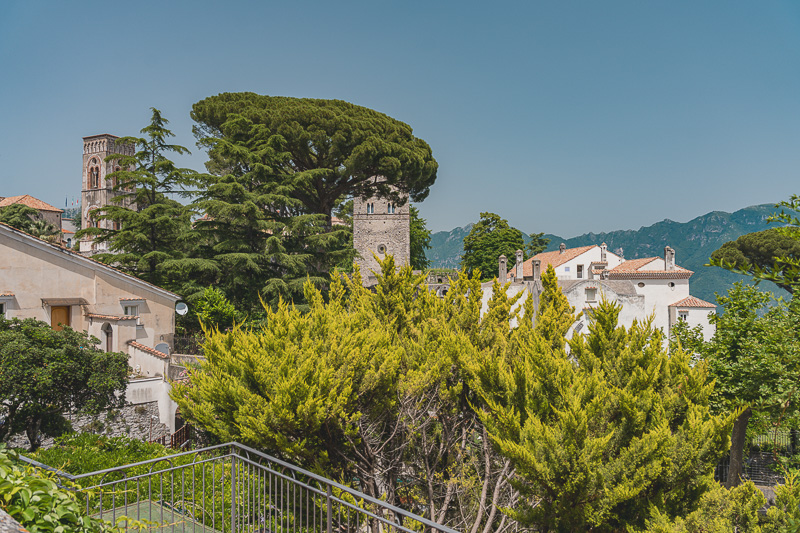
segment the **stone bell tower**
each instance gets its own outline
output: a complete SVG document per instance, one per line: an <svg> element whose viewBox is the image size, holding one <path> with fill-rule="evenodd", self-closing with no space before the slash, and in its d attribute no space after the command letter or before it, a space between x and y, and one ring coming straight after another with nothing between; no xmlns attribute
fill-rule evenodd
<svg viewBox="0 0 800 533"><path fill-rule="evenodd" d="M102 134L83 138L83 158L81 208L81 228L87 228L91 226L109 229L113 229L113 222L108 220L96 221L89 215L92 210L111 204L111 200L121 192L112 190L116 184L114 179L107 176L120 169L118 161L105 161L109 155L115 154L134 155L134 146L117 144L118 137L110 134ZM80 241L80 252L87 255L107 251L107 243L95 243L90 237L86 237Z"/></svg>
<svg viewBox="0 0 800 533"><path fill-rule="evenodd" d="M356 262L359 266L365 285L372 285L377 280L372 272L380 272L380 268L373 254L382 260L391 253L397 266L409 265L410 261L410 205L406 195L403 205L398 205L390 199L381 197L362 198L354 197L353 216L353 243L357 253Z"/></svg>

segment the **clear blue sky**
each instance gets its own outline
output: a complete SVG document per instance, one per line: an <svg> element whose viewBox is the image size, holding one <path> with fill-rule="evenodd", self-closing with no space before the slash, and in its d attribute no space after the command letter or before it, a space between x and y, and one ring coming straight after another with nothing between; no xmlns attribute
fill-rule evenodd
<svg viewBox="0 0 800 533"><path fill-rule="evenodd" d="M407 123L431 145L440 166L437 183L420 209L432 230L444 230L476 221L480 211L494 211L525 232L551 232L567 237L590 231L636 228L667 218L684 221L712 210L732 211L753 204L781 201L800 191L800 2L709 1L459 2L148 1L126 2L7 0L0 2L0 196L30 194L58 206L80 194L81 137L99 133L134 134L147 123L151 105L162 110L181 144L191 148L194 156L177 161L201 171L205 157L194 145L189 114L192 103L219 92L252 91L262 94L342 99L378 110Z"/></svg>

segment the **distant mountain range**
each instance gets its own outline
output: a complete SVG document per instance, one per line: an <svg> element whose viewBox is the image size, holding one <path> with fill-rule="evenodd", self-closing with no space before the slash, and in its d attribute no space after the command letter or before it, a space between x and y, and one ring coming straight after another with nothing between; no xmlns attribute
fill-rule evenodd
<svg viewBox="0 0 800 533"><path fill-rule="evenodd" d="M551 240L547 251L556 250L563 241L568 248L605 243L609 250L622 255L627 259L657 256L663 256L664 247L670 245L676 252L676 264L695 272L690 281L691 295L716 304L715 292L725 293L734 281L745 278L716 267L705 267L712 252L728 241L733 240L744 234L760 231L769 228L765 218L777 211L772 203L748 207L732 213L716 211L698 217L686 223L679 223L668 219L637 230L622 230L605 233L589 233L568 239L550 234L544 235ZM458 268L463 247L463 240L471 228L472 224L451 230L434 233L431 239L432 248L426 253L434 268ZM786 292L769 283L762 283L762 288L784 296Z"/></svg>

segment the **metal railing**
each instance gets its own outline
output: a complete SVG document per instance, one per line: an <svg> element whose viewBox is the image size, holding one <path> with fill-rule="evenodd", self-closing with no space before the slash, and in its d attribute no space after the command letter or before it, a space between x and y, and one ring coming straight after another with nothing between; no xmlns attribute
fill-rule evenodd
<svg viewBox="0 0 800 533"><path fill-rule="evenodd" d="M155 443L175 449L183 449L194 437L194 431L191 425L184 425L174 433L162 435L163 436L150 440L151 443Z"/></svg>
<svg viewBox="0 0 800 533"><path fill-rule="evenodd" d="M228 443L86 474L70 475L27 459L28 464L51 470L69 482L64 484L75 490L88 515L117 523L121 517L152 523L153 528L174 533L237 533L241 532L268 533L308 532L347 533L435 532L457 533L451 529L417 515L408 509L402 509L238 443ZM119 525L128 527L124 518Z"/></svg>
<svg viewBox="0 0 800 533"><path fill-rule="evenodd" d="M772 485L784 482L783 470L780 468L779 457L790 457L800 453L800 433L795 429L780 429L766 434L755 436L746 442L741 477L757 484ZM715 470L715 479L721 482L727 482L730 465L730 457L726 455L720 460Z"/></svg>

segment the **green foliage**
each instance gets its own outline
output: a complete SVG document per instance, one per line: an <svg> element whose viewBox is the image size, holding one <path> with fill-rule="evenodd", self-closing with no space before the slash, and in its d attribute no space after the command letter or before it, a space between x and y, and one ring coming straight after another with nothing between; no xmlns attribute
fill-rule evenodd
<svg viewBox="0 0 800 533"><path fill-rule="evenodd" d="M755 425L797 427L800 417L797 383L800 378L800 303L794 296L788 304L781 300L775 301L770 294L759 291L756 287L738 282L725 295L717 298L724 311L712 317L712 322L717 328L709 343L694 343L694 350L707 360L716 385L711 401L717 410L736 413L737 417L730 449L731 463L729 485L738 483L743 458L746 435L751 416Z"/></svg>
<svg viewBox="0 0 800 533"><path fill-rule="evenodd" d="M794 291L792 278L793 274L792 262L785 259L800 258L800 238L795 234L786 232L786 228L773 228L764 231L746 234L733 241L729 241L724 244L711 255L710 263L733 271L747 274L760 279L767 279L775 281L780 287L791 293Z"/></svg>
<svg viewBox="0 0 800 533"><path fill-rule="evenodd" d="M768 222L782 223L781 227L742 236L734 242L727 242L711 255L710 264L736 273L752 276L757 282L763 280L771 281L789 292L794 294L795 287L800 285L800 220L795 213L800 212L800 196L793 195L789 201L784 201L774 205L782 211L767 218Z"/></svg>
<svg viewBox="0 0 800 533"><path fill-rule="evenodd" d="M480 214L480 220L472 228L470 232L464 239L464 252L462 258L462 268L470 275L474 272L480 272L481 280L489 280L495 277L498 269L498 260L501 255L506 255L509 267L515 259L516 250L523 249L525 245L521 231L509 226L508 221L493 213L485 212Z"/></svg>
<svg viewBox="0 0 800 533"><path fill-rule="evenodd" d="M39 446L41 431L51 436L65 430L61 413L82 411L95 412L124 402L124 395L118 396L127 387L127 354L106 352L98 349L99 340L67 327L60 331L55 331L46 323L32 319L6 319L0 316L0 414L3 418L0 428L0 441L14 433L25 430L33 450Z"/></svg>
<svg viewBox="0 0 800 533"><path fill-rule="evenodd" d="M800 376L800 343L798 338L799 302L793 298L789 305L781 301L774 301L768 293L761 292L755 286L736 283L726 295L717 298L724 311L711 319L717 330L704 351L715 380L714 402L722 408L731 409L748 404L756 411L768 413L776 417L789 405L796 410L797 400L796 384Z"/></svg>
<svg viewBox="0 0 800 533"><path fill-rule="evenodd" d="M203 296L196 301L195 306L195 312L199 321L204 328L215 328L221 330L229 329L233 326L237 318L237 312L234 306L230 303L222 292L218 288L210 287L203 292Z"/></svg>
<svg viewBox="0 0 800 533"><path fill-rule="evenodd" d="M767 503L765 496L750 480L730 490L716 485L700 499L698 508L684 517L678 517L673 520L662 514L649 521L647 531L651 533L726 533L730 532L755 533L795 533L800 531L800 485L797 471L788 474L784 483L773 487L775 496L774 503L767 508L765 515L759 512Z"/></svg>
<svg viewBox="0 0 800 533"><path fill-rule="evenodd" d="M410 263L413 269L418 270L424 270L428 268L431 262L427 259L425 251L431 248L431 231L427 229L425 219L421 218L419 214L419 210L413 206L409 206L410 218Z"/></svg>
<svg viewBox="0 0 800 533"><path fill-rule="evenodd" d="M119 531L107 522L86 516L73 493L66 489L60 488L53 477L41 471L15 465L16 454L0 446L0 507L31 533L86 533Z"/></svg>
<svg viewBox="0 0 800 533"><path fill-rule="evenodd" d="M31 224L28 233L40 239L50 242L56 242L61 232L53 225L42 219L36 219Z"/></svg>
<svg viewBox="0 0 800 533"><path fill-rule="evenodd" d="M702 352L704 348L704 337L701 324L691 328L685 320L679 320L670 328L669 351L682 350L690 354L694 357L698 357Z"/></svg>
<svg viewBox="0 0 800 533"><path fill-rule="evenodd" d="M647 533L727 533L731 532L758 533L769 531L786 531L782 529L775 530L770 527L763 527L758 512L767 502L763 494L752 482L751 480L730 490L716 484L705 494L701 497L698 508L684 517L677 517L674 521L661 512L648 522Z"/></svg>
<svg viewBox="0 0 800 533"><path fill-rule="evenodd" d="M336 275L327 302L313 284L306 284L307 313L286 302L266 312L265 327L253 331L237 327L228 333L212 332L204 346L206 361L190 371L190 384L176 384L172 392L185 418L223 440L237 440L350 485L357 480L359 490L393 503L422 508L436 520L466 529L496 525L503 518L498 508L511 502L507 463L495 455L471 406L466 361L480 358L485 350L495 350L509 333L510 305L500 297L491 306L492 318L480 323L481 292L478 279L461 275L443 300L425 289L423 276L415 276L409 266L397 270L391 256L384 261L375 293L363 288L358 270L350 277Z"/></svg>
<svg viewBox="0 0 800 533"><path fill-rule="evenodd" d="M542 276L545 289L535 327L526 320L510 335L514 348L508 356L484 360L476 371L476 386L485 402L481 417L500 453L511 460L517 475L514 483L522 498L510 514L523 525L545 531L612 531L641 529L658 512L671 518L688 514L713 483L713 469L726 448L733 417L713 416L708 408L712 385L705 362L690 366L690 357L680 350L668 356L662 345L662 336L649 322L633 324L630 329L616 326L620 307L603 300L595 311L587 335L572 338L567 355L565 334L571 322L563 318L568 305L558 289L553 271ZM532 314L532 303L527 304L526 314Z"/></svg>
<svg viewBox="0 0 800 533"><path fill-rule="evenodd" d="M83 474L136 463L168 455L172 452L163 446L125 437L109 437L88 433L70 433L57 438L55 444L47 449L40 449L27 456L37 461L74 475ZM147 468L143 468L142 473L147 472Z"/></svg>
<svg viewBox="0 0 800 533"><path fill-rule="evenodd" d="M166 127L168 122L157 109L152 108L151 123L140 131L145 137L124 137L117 140L118 145L135 145L135 155L111 154L106 161L115 161L121 169L108 176L116 179L114 205L98 208L92 215L97 222L107 220L116 224L119 229L92 227L85 228L76 233L76 240L86 236L91 237L97 242L107 242L112 253L94 255L95 259L108 263L113 263L115 267L154 284L171 286L171 277L163 270L166 261L184 258L188 244L191 212L179 202L171 198L171 194L184 194L186 188L194 183L195 175L193 171L176 167L165 155L171 152L185 154L190 152L182 146L168 144L168 138L174 136Z"/></svg>
<svg viewBox="0 0 800 533"><path fill-rule="evenodd" d="M378 195L393 198L389 185L410 195L413 201L423 201L436 178L437 166L427 142L413 136L411 127L384 114L339 100L333 100L264 96L253 93L222 93L193 104L191 115L196 122L195 135L209 146L209 169L213 174L226 175L240 164L240 158L216 143L217 138L230 138L235 133L244 144L271 144L276 153L254 163L263 163L279 176L288 195L300 201L307 213L329 216L339 198L350 196L368 197ZM243 122L251 126L244 130L231 131L231 122ZM374 176L381 176L384 181L376 181Z"/></svg>
<svg viewBox="0 0 800 533"><path fill-rule="evenodd" d="M212 158L223 158L225 162L217 174L209 174L198 177L200 188L192 208L205 215L195 222L195 251L190 259L170 262L169 266L187 282L181 291L190 301L208 285L217 285L242 312L251 313L260 310L262 299L275 307L280 299L303 301L303 284L309 279L317 285L326 284L328 277L327 272L344 263L352 264L352 230L341 226L331 227L330 214L310 213L294 195L295 189L291 177L281 172L284 155L278 137L262 135L263 126L237 114L220 125L220 137L203 139Z"/></svg>
<svg viewBox="0 0 800 533"><path fill-rule="evenodd" d="M34 221L38 216L38 211L30 207L20 204L13 204L0 209L0 222L18 229L29 234Z"/></svg>
<svg viewBox="0 0 800 533"><path fill-rule="evenodd" d="M530 239L527 243L524 250L526 257L532 257L545 251L551 239L544 237L544 233L534 233L529 236Z"/></svg>

